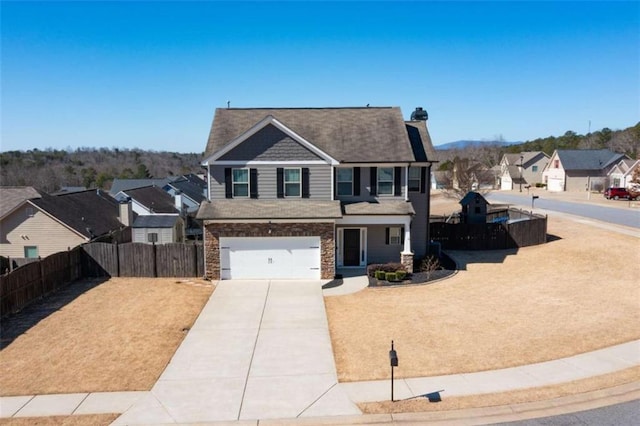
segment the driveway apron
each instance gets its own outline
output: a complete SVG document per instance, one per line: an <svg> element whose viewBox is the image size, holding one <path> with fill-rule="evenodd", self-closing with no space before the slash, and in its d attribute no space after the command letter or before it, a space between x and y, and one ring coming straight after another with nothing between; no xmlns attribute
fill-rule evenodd
<svg viewBox="0 0 640 426"><path fill-rule="evenodd" d="M361 414L338 384L320 281L230 281L220 281L212 296L151 392L116 420L113 424L184 423Z"/></svg>

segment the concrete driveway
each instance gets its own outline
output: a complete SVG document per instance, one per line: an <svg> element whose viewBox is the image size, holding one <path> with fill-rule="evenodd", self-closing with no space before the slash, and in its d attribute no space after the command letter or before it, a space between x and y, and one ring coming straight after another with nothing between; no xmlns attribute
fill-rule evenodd
<svg viewBox="0 0 640 426"><path fill-rule="evenodd" d="M322 294L321 281L231 281L220 282L192 328L150 393L119 417L114 424L184 423L361 414L359 410L348 398L338 383Z"/></svg>

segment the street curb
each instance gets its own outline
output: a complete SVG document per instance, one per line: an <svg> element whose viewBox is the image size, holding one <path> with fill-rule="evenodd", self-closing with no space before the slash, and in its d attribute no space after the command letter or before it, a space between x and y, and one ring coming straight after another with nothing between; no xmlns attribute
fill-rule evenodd
<svg viewBox="0 0 640 426"><path fill-rule="evenodd" d="M431 425L482 425L525 420L551 416L555 416L599 408L640 399L640 381L604 389L539 401L488 407L441 411L409 413L375 414L356 416L345 416L263 420L240 423L249 425L315 424L313 425L354 425L358 424L377 425L398 425L423 424L427 423ZM214 426L221 423L209 423Z"/></svg>

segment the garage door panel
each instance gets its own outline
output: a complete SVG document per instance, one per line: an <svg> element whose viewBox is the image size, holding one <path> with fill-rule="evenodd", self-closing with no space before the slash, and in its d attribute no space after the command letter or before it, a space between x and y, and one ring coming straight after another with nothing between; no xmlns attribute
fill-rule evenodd
<svg viewBox="0 0 640 426"><path fill-rule="evenodd" d="M220 241L221 279L320 279L320 237L268 237L264 238L254 237L222 237Z"/></svg>

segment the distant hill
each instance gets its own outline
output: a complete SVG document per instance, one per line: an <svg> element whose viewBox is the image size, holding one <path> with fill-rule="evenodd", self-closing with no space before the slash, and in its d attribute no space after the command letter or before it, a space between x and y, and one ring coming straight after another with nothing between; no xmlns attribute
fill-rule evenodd
<svg viewBox="0 0 640 426"><path fill-rule="evenodd" d="M491 141L469 140L459 140L457 141L451 142L435 146L434 148L437 150L442 150L463 149L471 147L492 146L497 146L501 147L506 146L515 145L523 143L522 141Z"/></svg>

